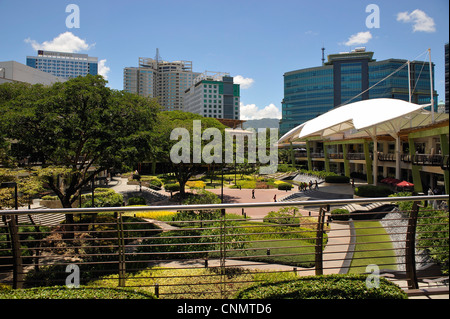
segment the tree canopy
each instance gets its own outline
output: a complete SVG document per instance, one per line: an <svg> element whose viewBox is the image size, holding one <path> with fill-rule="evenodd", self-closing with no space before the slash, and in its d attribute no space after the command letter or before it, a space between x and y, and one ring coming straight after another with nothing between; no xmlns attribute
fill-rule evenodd
<svg viewBox="0 0 450 319"><path fill-rule="evenodd" d="M5 145L6 141L13 141L10 155L18 161L24 158L31 158L42 162L43 171L39 174L60 199L64 207L70 207L77 199L83 186L90 182L99 172L113 168L119 168L123 165L131 165L137 161L144 159L155 151L154 133L160 107L155 100L120 91L116 91L106 87L106 81L100 76L88 75L84 77L79 77L47 87L42 85L30 85L19 83L7 83L0 85L0 116L2 120L0 126L0 145ZM64 182L62 188L60 181L62 175Z"/></svg>
<svg viewBox="0 0 450 319"><path fill-rule="evenodd" d="M183 198L185 191L185 185L189 178L198 172L198 169L203 162L197 163L193 158L196 151L193 146L194 134L194 121L201 121L201 134L203 134L207 128L217 128L221 133L221 137L223 138L226 126L221 123L216 119L212 118L206 118L200 115L188 112L178 111L165 111L158 114L160 126L158 132L160 159L168 163L171 163L172 169L180 185L180 193ZM182 128L186 129L190 136L188 148L190 157L188 162L174 163L170 157L171 151L175 144L180 143L180 141L171 139L170 137L173 130L178 128ZM208 140L204 140L200 137L202 147L210 141Z"/></svg>

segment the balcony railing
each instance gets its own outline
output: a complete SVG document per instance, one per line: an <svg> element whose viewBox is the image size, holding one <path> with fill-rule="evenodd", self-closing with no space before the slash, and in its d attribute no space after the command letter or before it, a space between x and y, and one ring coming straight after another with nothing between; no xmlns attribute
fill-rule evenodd
<svg viewBox="0 0 450 319"><path fill-rule="evenodd" d="M347 155L347 159L350 160L365 160L365 153L348 153ZM370 154L371 159L372 158L372 154Z"/></svg>
<svg viewBox="0 0 450 319"><path fill-rule="evenodd" d="M437 155L431 154L417 154L413 155L411 160L412 164L422 166L438 166L440 167L445 166L443 162L444 158L442 155L438 154Z"/></svg>
<svg viewBox="0 0 450 319"><path fill-rule="evenodd" d="M310 156L312 157L310 158L324 158L324 153L322 152L312 152Z"/></svg>
<svg viewBox="0 0 450 319"><path fill-rule="evenodd" d="M329 153L328 156L329 159L344 159L344 154L342 153Z"/></svg>
<svg viewBox="0 0 450 319"><path fill-rule="evenodd" d="M445 170L449 168L449 155L431 154L416 154L412 155L408 154L400 154L400 160L405 163L412 163L413 165L426 166L436 166L440 167ZM378 161L387 161L396 162L396 155L391 153L384 154L379 152L378 157Z"/></svg>
<svg viewBox="0 0 450 319"><path fill-rule="evenodd" d="M381 161L386 161L395 162L396 160L396 158L395 154L389 153L383 154L385 153L379 153L378 156L378 160Z"/></svg>
<svg viewBox="0 0 450 319"><path fill-rule="evenodd" d="M437 202L447 203L448 196L429 196L344 199L265 203L218 204L210 205L119 207L66 209L0 210L0 283L11 284L16 288L38 285L65 285L68 266L79 268L80 284L85 285L98 279L123 287L149 289L161 298L179 297L184 298L201 298L206 295L218 298L228 298L239 289L253 283L257 274L294 273L298 276L346 273L350 270L366 273L368 264L376 264L381 275L396 283L411 295L422 292L448 294L448 286L430 289L430 285L445 281L437 269L421 265L416 259L417 255L426 254L432 246L436 260L448 260L448 207L429 210ZM269 207L273 209L295 206L301 208L304 216L272 218L268 224L261 218L248 218L246 209ZM413 210L389 213L380 209L370 211L366 204L393 205L403 201L414 201ZM184 218L162 222L138 214L151 211L184 211ZM331 213L331 208L345 206L351 213L337 217ZM225 213L237 209L242 211L242 217L231 220L225 218ZM373 239L378 230L386 231L390 236ZM66 214L74 215L74 224L65 223ZM371 244L363 249L355 243L360 240ZM420 203L430 203L429 208L419 208ZM361 218L371 223L357 223ZM371 259L363 256L372 253ZM424 223L428 228L419 228ZM443 248L436 253L437 246Z"/></svg>

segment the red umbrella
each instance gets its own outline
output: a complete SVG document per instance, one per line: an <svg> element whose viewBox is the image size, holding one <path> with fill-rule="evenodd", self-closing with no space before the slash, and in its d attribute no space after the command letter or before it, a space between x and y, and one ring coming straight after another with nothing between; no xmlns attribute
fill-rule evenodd
<svg viewBox="0 0 450 319"><path fill-rule="evenodd" d="M400 182L395 186L400 187L412 187L415 185L406 181L401 181L403 182Z"/></svg>

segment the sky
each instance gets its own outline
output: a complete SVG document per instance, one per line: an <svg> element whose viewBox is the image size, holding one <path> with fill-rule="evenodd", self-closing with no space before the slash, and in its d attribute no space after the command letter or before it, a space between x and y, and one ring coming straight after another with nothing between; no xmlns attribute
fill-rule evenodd
<svg viewBox="0 0 450 319"><path fill-rule="evenodd" d="M281 102L283 98L283 73L299 69L320 66L324 46L325 55L350 51L358 46L374 52L374 59L379 60L394 58L425 61L429 60L428 48L435 67L435 88L439 95L438 100L445 100L444 81L444 44L449 41L449 0L388 0L317 0L313 1L299 0L160 0L156 1L120 0L0 0L0 61L15 61L26 64L26 56L36 56L39 49L80 53L86 53L99 59L99 71L108 81L108 87L119 90L123 90L123 68L138 65L139 57L155 58L157 48L162 59L168 61L183 60L192 61L194 72L216 71L229 73L241 86L241 119L281 118Z"/></svg>

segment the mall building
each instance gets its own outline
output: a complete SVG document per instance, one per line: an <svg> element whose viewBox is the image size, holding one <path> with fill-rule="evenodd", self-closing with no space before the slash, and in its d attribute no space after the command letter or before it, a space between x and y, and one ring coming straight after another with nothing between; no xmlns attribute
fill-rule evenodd
<svg viewBox="0 0 450 319"><path fill-rule="evenodd" d="M344 105L296 126L280 138L277 145L290 149L296 163L310 170L321 170L338 173L346 176L365 179L368 184L379 184L391 177L392 185L405 180L413 184L414 191L425 194L430 188L439 192L449 194L449 113L435 113L428 103L421 105L397 99L381 98L360 101Z"/></svg>
<svg viewBox="0 0 450 319"><path fill-rule="evenodd" d="M284 134L298 125L342 105L359 101L377 98L390 98L403 100L418 104L429 104L432 85L430 85L430 70L434 82L434 64L429 61L409 61L395 58L377 61L374 57L374 52L367 51L363 46L350 52L344 52L328 55L326 62L324 58L321 66L306 68L291 71L284 73L284 97L282 101L282 118L280 124L280 134ZM434 89L434 108L437 109L438 101L437 93Z"/></svg>

